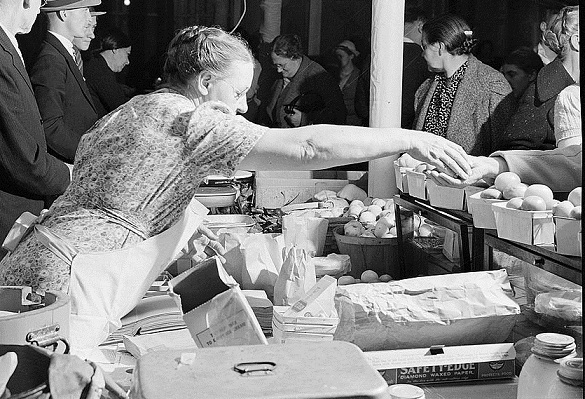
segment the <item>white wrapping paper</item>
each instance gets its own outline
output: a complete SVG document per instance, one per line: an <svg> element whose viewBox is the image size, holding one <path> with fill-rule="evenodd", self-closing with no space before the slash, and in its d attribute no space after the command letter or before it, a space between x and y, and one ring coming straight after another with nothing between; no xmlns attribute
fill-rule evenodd
<svg viewBox="0 0 585 399"><path fill-rule="evenodd" d="M517 303L512 299L511 288L505 270L498 270L422 277L374 284L357 284L338 287L335 300L340 318L340 322L335 334L335 339L348 341L357 345L363 350L380 350L428 347L432 345L465 345L503 342L510 333L520 309Z"/></svg>

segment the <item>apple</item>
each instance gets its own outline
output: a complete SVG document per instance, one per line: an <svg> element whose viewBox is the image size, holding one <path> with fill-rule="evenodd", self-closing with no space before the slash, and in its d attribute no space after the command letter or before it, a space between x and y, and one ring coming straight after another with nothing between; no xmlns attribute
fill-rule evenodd
<svg viewBox="0 0 585 399"><path fill-rule="evenodd" d="M386 203L386 200L378 198L374 198L372 202L372 205L376 205L383 209Z"/></svg>
<svg viewBox="0 0 585 399"><path fill-rule="evenodd" d="M351 201L349 205L352 206L359 206L363 208L365 207L364 202L362 200L356 199L352 201Z"/></svg>
<svg viewBox="0 0 585 399"><path fill-rule="evenodd" d="M354 277L347 275L348 276L343 276L339 277L338 281L338 285L345 285L354 284L356 281Z"/></svg>
<svg viewBox="0 0 585 399"><path fill-rule="evenodd" d="M419 228L418 230L420 238L421 237L429 237L433 235L433 228L431 225L427 224L422 224Z"/></svg>
<svg viewBox="0 0 585 399"><path fill-rule="evenodd" d="M581 208L582 208L580 204L579 206L575 206L571 211L569 216L578 220L581 220L582 211Z"/></svg>
<svg viewBox="0 0 585 399"><path fill-rule="evenodd" d="M366 210L374 214L376 218L382 213L382 207L378 206L379 205L372 204L367 207Z"/></svg>
<svg viewBox="0 0 585 399"><path fill-rule="evenodd" d="M575 206L581 206L582 187L577 187L570 192L568 196L568 201L569 201Z"/></svg>
<svg viewBox="0 0 585 399"><path fill-rule="evenodd" d="M363 201L364 206L367 207L372 204L372 202L373 198L371 197L366 197Z"/></svg>
<svg viewBox="0 0 585 399"><path fill-rule="evenodd" d="M539 196L534 195L530 196L524 197L521 207L522 210L531 211L542 211L546 210L546 203L544 199Z"/></svg>
<svg viewBox="0 0 585 399"><path fill-rule="evenodd" d="M364 208L363 208L359 206L350 206L348 210L348 216L358 219Z"/></svg>
<svg viewBox="0 0 585 399"><path fill-rule="evenodd" d="M356 221L350 221L344 225L344 234L347 236L352 236L357 237L361 235L364 231L364 227L363 226L360 222Z"/></svg>
<svg viewBox="0 0 585 399"><path fill-rule="evenodd" d="M371 283L378 282L378 275L375 271L371 270L365 270L361 275L360 277L361 281L367 283Z"/></svg>
<svg viewBox="0 0 585 399"><path fill-rule="evenodd" d="M516 173L512 172L504 172L497 175L495 179L494 184L499 191L503 191L510 186L516 186L521 183L521 179Z"/></svg>
<svg viewBox="0 0 585 399"><path fill-rule="evenodd" d="M483 190L480 194L480 198L487 199L501 199L502 197L502 192L497 189L490 188Z"/></svg>
<svg viewBox="0 0 585 399"><path fill-rule="evenodd" d="M359 236L361 237L372 238L376 238L376 237L373 231L369 229L367 229Z"/></svg>
<svg viewBox="0 0 585 399"><path fill-rule="evenodd" d="M375 227L374 230L374 235L379 238L381 238L389 233L390 226L383 220L382 219L377 222Z"/></svg>
<svg viewBox="0 0 585 399"><path fill-rule="evenodd" d="M390 228L394 226L395 226L395 218L393 214L388 214L384 216L379 218L377 222L381 222L385 224Z"/></svg>
<svg viewBox="0 0 585 399"><path fill-rule="evenodd" d="M566 200L561 202L560 202L554 206L553 205L552 211L554 216L570 217L570 214L574 206L570 201Z"/></svg>
<svg viewBox="0 0 585 399"><path fill-rule="evenodd" d="M537 196L543 199L546 203L550 202L554 199L552 190L548 186L541 184L533 184L527 187L525 192L524 197Z"/></svg>
<svg viewBox="0 0 585 399"><path fill-rule="evenodd" d="M506 204L506 208L513 209L521 209L522 204L523 202L523 198L519 197L517 197L509 200Z"/></svg>
<svg viewBox="0 0 585 399"><path fill-rule="evenodd" d="M391 276L388 274L384 274L380 276L379 279L380 282L388 282L393 280L392 276Z"/></svg>
<svg viewBox="0 0 585 399"><path fill-rule="evenodd" d="M372 212L368 210L366 210L362 212L359 217L359 221L363 223L375 223L376 221L376 215Z"/></svg>
<svg viewBox="0 0 585 399"><path fill-rule="evenodd" d="M393 210L394 208L394 200L392 199L387 199L384 206L383 207L384 210Z"/></svg>
<svg viewBox="0 0 585 399"><path fill-rule="evenodd" d="M546 209L548 210L552 210L560 201L556 199L553 199L553 200L546 203L547 207Z"/></svg>
<svg viewBox="0 0 585 399"><path fill-rule="evenodd" d="M520 183L515 185L511 185L505 188L502 193L504 199L509 199L507 200L517 197L524 197L525 192L528 186L529 185L523 184L525 183Z"/></svg>

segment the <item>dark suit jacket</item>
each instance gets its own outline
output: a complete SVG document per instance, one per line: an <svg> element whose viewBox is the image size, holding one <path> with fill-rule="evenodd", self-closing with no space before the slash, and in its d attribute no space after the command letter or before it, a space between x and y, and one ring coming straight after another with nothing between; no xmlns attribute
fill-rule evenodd
<svg viewBox="0 0 585 399"><path fill-rule="evenodd" d="M84 74L86 82L92 96L93 103L100 118L112 111L130 99L125 93L124 88L116 79L116 74L111 70L102 56L99 54L84 63Z"/></svg>
<svg viewBox="0 0 585 399"><path fill-rule="evenodd" d="M518 108L500 138L499 150L522 150L526 149L547 150L556 148L556 141L554 133L554 104L559 93L568 86L574 83L573 79L564 67L561 60L557 58L539 70L536 80L529 85L518 101Z"/></svg>
<svg viewBox="0 0 585 399"><path fill-rule="evenodd" d="M62 194L69 184L69 170L64 163L47 154L47 148L39 111L36 103L32 86L21 59L5 32L0 27L0 200L0 245L16 219L25 211L37 214L44 208L44 197Z"/></svg>
<svg viewBox="0 0 585 399"><path fill-rule="evenodd" d="M37 102L43 121L43 125L50 153L72 164L80 137L98 120L96 110L92 102L89 90L73 58L57 38L52 33L48 32L37 59L32 67L30 76L33 86Z"/></svg>
<svg viewBox="0 0 585 399"><path fill-rule="evenodd" d="M306 116L307 118L301 122L301 125L316 124L335 124L340 125L345 124L346 118L346 110L345 105L341 91L333 76L326 71L322 66L305 56L304 56L298 71L285 88L283 90L283 79L281 78L276 81L272 88L272 95L266 108L267 114L270 118L269 126L273 127L286 128L290 127L285 119L284 106L288 104L299 95L308 92L316 92L321 96L325 103L325 109L313 112Z"/></svg>

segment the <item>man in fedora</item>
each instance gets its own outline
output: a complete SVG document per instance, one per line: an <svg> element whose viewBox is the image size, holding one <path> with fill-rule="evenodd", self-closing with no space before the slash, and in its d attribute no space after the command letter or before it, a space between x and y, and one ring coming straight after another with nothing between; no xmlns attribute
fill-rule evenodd
<svg viewBox="0 0 585 399"><path fill-rule="evenodd" d="M35 99L32 85L29 79L16 38L16 34L25 34L29 32L37 17L42 0L0 0L0 94L0 160L0 245L17 218L25 211L38 215L45 205L46 197L61 195L69 185L70 174L68 166L48 153L40 114ZM6 252L0 247L0 260Z"/></svg>
<svg viewBox="0 0 585 399"><path fill-rule="evenodd" d="M66 162L73 163L80 137L97 121L97 113L76 58L78 50L73 44L74 37L84 37L86 27L92 22L89 7L99 5L101 0L48 0L46 5L40 9L47 14L48 31L38 56L31 69L31 80L34 88L36 100L42 116L49 152Z"/></svg>

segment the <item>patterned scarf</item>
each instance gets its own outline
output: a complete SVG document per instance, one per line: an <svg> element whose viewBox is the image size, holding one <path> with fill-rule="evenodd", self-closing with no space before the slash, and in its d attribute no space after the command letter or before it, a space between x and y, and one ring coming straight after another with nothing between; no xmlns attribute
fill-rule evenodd
<svg viewBox="0 0 585 399"><path fill-rule="evenodd" d="M424 122L422 131L423 130L446 138L446 133L453 104L458 87L463 77L468 66L468 62L465 62L449 79L443 74L436 74L434 78L437 83L437 85L431 99Z"/></svg>

